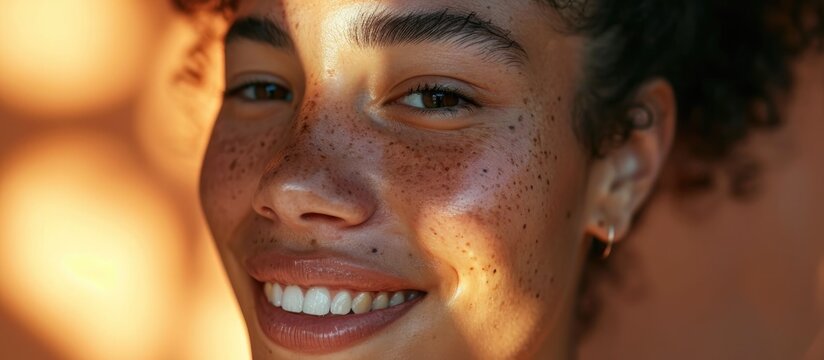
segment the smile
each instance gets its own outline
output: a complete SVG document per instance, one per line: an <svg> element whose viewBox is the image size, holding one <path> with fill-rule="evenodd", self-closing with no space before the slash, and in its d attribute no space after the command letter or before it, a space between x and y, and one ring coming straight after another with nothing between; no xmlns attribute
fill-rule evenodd
<svg viewBox="0 0 824 360"><path fill-rule="evenodd" d="M302 258L289 257L274 253L257 255L247 261L247 267L251 276L258 281L257 315L261 330L268 339L286 349L301 353L321 354L339 351L365 341L401 318L426 297L426 292L416 289L415 285L401 278L382 271L361 266L348 261L329 257Z"/></svg>
<svg viewBox="0 0 824 360"><path fill-rule="evenodd" d="M361 314L397 306L422 296L423 292L412 290L390 292L361 292L350 290L339 290L331 291L325 287L311 287L307 291L296 285L281 286L280 284L266 282L263 290L268 302L272 305L292 313L301 313L315 316Z"/></svg>

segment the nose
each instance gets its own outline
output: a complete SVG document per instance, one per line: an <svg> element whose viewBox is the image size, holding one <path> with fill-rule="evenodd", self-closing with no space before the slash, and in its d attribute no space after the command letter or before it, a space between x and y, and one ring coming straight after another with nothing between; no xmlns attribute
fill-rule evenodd
<svg viewBox="0 0 824 360"><path fill-rule="evenodd" d="M342 229L354 227L365 223L374 214L376 206L367 192L358 182L338 176L327 169L315 170L301 167L299 159L295 159L291 164L281 166L264 177L254 199L254 209L260 215L295 230L310 230L322 226Z"/></svg>

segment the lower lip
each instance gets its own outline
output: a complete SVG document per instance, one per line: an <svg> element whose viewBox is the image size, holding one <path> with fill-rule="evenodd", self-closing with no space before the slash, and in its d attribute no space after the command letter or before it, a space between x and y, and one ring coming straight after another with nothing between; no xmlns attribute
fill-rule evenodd
<svg viewBox="0 0 824 360"><path fill-rule="evenodd" d="M263 292L259 291L259 295L256 302L258 320L264 334L275 343L283 347L296 352L314 354L320 354L336 352L355 345L365 340L400 318L424 297L420 297L389 308L360 314L315 316L288 312L272 305L268 302Z"/></svg>

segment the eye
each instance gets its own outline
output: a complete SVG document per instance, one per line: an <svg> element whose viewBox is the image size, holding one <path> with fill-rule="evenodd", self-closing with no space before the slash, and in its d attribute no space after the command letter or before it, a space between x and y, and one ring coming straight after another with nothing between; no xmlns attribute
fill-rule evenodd
<svg viewBox="0 0 824 360"><path fill-rule="evenodd" d="M238 98L242 100L251 102L274 101L282 101L291 102L293 95L291 91L286 87L273 82L256 81L256 82L245 83L226 91L225 96L227 98Z"/></svg>
<svg viewBox="0 0 824 360"><path fill-rule="evenodd" d="M471 100L461 94L456 90L436 86L432 87L428 85L422 87L420 86L416 89L411 89L407 94L398 101L405 105L415 108L425 110L438 110L436 109L450 110L459 107L466 107L474 104Z"/></svg>

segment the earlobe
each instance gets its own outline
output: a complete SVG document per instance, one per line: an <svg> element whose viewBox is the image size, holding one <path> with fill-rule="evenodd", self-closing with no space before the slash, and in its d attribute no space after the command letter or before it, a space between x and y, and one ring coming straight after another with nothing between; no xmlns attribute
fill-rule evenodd
<svg viewBox="0 0 824 360"><path fill-rule="evenodd" d="M590 172L589 195L589 217L586 229L587 235L596 237L606 242L612 230L615 241L620 240L628 233L635 215L653 191L661 169L670 149L674 134L676 111L675 98L670 84L662 79L655 79L642 86L633 98L632 105L623 114L633 126L633 130L624 142L610 149L603 158L594 161Z"/></svg>

